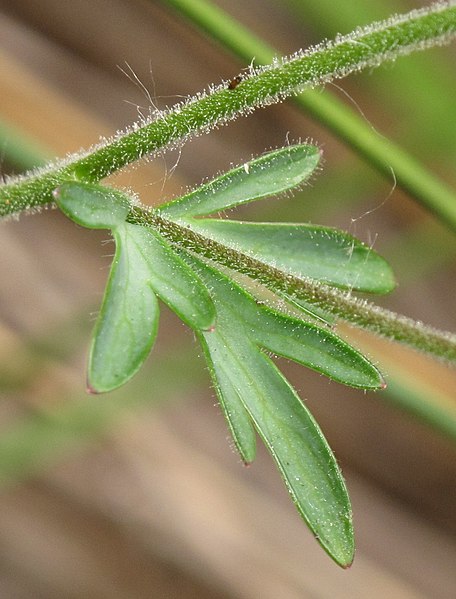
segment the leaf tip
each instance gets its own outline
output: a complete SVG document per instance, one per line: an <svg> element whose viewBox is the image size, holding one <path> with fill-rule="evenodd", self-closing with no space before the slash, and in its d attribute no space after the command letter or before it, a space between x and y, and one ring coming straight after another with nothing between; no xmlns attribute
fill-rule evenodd
<svg viewBox="0 0 456 599"><path fill-rule="evenodd" d="M86 393L92 395L96 395L100 394L100 391L95 388L88 382L86 384Z"/></svg>
<svg viewBox="0 0 456 599"><path fill-rule="evenodd" d="M353 565L355 555L353 554L350 559L349 561L343 563L339 563L342 569L347 570Z"/></svg>
<svg viewBox="0 0 456 599"><path fill-rule="evenodd" d="M87 394L92 395L100 395L116 388L109 388L103 387L103 384L98 383L94 382L95 378L89 369L87 374L85 390Z"/></svg>
<svg viewBox="0 0 456 599"><path fill-rule="evenodd" d="M347 571L353 564L355 557L355 548L353 534L353 530L351 533L351 538L349 544L335 552L328 551L328 547L323 547L328 554L334 561L338 566Z"/></svg>

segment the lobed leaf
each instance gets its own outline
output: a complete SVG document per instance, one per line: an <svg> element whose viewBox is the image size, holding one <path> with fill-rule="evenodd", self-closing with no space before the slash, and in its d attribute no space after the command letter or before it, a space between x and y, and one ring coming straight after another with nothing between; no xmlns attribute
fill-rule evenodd
<svg viewBox="0 0 456 599"><path fill-rule="evenodd" d="M322 546L335 561L343 566L348 566L353 560L354 545L350 503L343 479L334 457L319 427L292 388L271 361L246 339L239 345L239 338L232 339L216 330L214 333L205 333L204 338L222 393L226 390L225 383L227 379L238 393L256 428L272 455L283 477L287 487L299 512Z"/></svg>
<svg viewBox="0 0 456 599"><path fill-rule="evenodd" d="M293 389L268 357L261 352L254 340L255 332L250 323L244 319L246 305L244 292L235 286L232 290L230 281L208 268L199 266L200 275L212 287L217 313L217 326L212 332L199 332L199 336L210 365L210 370L222 405L230 407L234 397L236 404L235 416L229 421L231 430L234 430L236 445L244 444L241 454L244 460L245 453L254 449L252 433L247 425L246 412L274 458L298 510L322 546L335 561L346 568L353 559L354 545L350 503L343 479L334 457L320 429ZM239 398L244 407L244 411L240 410L238 404Z"/></svg>
<svg viewBox="0 0 456 599"><path fill-rule="evenodd" d="M141 255L142 260L149 265L148 282L157 295L187 324L193 329L208 329L213 326L215 318L215 309L208 291L199 278L183 259L179 257L169 243L158 233L151 229L136 225L125 223L122 234L128 236L130 244L135 244L135 252Z"/></svg>
<svg viewBox="0 0 456 599"><path fill-rule="evenodd" d="M91 392L103 392L112 390L123 384L135 374L149 353L157 333L159 313L155 292L190 326L196 329L206 329L212 327L215 317L215 310L208 292L197 276L157 232L125 222L131 207L127 195L105 187L86 183L69 182L60 186L55 193L57 204L66 215L77 223L90 228L111 228L116 242L116 251L89 355L88 386Z"/></svg>
<svg viewBox="0 0 456 599"><path fill-rule="evenodd" d="M254 461L256 454L256 437L252 419L245 407L242 395L244 389L239 387L239 379L235 375L229 360L225 362L224 355L230 349L226 346L218 348L216 344L221 337L221 333L218 329L216 334L208 333L211 343L206 343L204 334L199 335L200 340L219 401L221 406L236 447L245 465ZM246 363L243 368L248 368Z"/></svg>
<svg viewBox="0 0 456 599"><path fill-rule="evenodd" d="M319 372L339 382L353 387L365 389L378 389L386 387L384 381L378 370L359 352L327 329L287 316L282 315L265 307L254 319L250 320L252 336L260 346L278 355L292 360Z"/></svg>
<svg viewBox="0 0 456 599"><path fill-rule="evenodd" d="M307 144L299 144L285 147L274 151L255 159L220 176L190 193L159 207L159 212L164 218L178 219L212 214L231 207L249 202L286 191L299 185L309 178L319 163L320 157L320 151L317 147Z"/></svg>
<svg viewBox="0 0 456 599"><path fill-rule="evenodd" d="M255 428L274 458L298 510L322 546L337 563L347 567L353 559L354 545L350 502L342 476L331 450L315 420L264 350L293 360L345 384L366 389L375 389L384 386L380 373L365 357L329 330L257 303L253 297L227 277L190 254L173 246L156 230L126 222L130 209L130 202L125 194L95 185L71 182L62 185L56 192L56 202L71 219L90 228L112 228L116 243L116 251L100 315L97 322L89 360L89 389L95 392L109 391L126 382L139 368L153 345L158 328L159 310L156 294L195 330L202 344L222 407L237 448L245 463L252 462L256 452ZM374 252L350 236L328 228L302 225L206 220L192 218L294 187L308 177L318 163L319 151L311 146L300 145L273 152L216 179L198 190L163 207L158 213L168 218L188 217L183 224L199 233L293 275L323 280L337 286L380 292L388 291L394 283L389 266ZM305 304L297 306L326 321L325 314L316 313Z"/></svg>
<svg viewBox="0 0 456 599"><path fill-rule="evenodd" d="M113 230L116 243L116 251L104 297L101 311L96 324L89 357L88 378L89 390L93 392L105 392L115 389L129 380L138 370L146 358L154 342L158 328L159 312L158 301L149 283L151 271L150 263L145 258L133 235L129 235L130 225L125 224Z"/></svg>
<svg viewBox="0 0 456 599"><path fill-rule="evenodd" d="M212 292L217 312L217 329L220 328L220 311L224 313L225 325L237 330L240 336L248 337L259 346L304 365L341 383L354 387L366 389L379 389L384 387L384 381L378 369L362 354L328 329L316 325L279 312L255 301L253 297L227 277L207 266L197 259L188 257L187 261L192 265Z"/></svg>
<svg viewBox="0 0 456 599"><path fill-rule="evenodd" d="M304 224L270 223L257 223L227 220L205 219L200 220L192 219L187 223L190 228L203 235L292 275L299 277L310 277L339 287L374 293L387 293L395 287L395 280L389 264L371 248L348 234L333 228Z"/></svg>
<svg viewBox="0 0 456 599"><path fill-rule="evenodd" d="M58 206L66 216L78 224L88 228L97 229L110 229L123 223L126 219L130 209L130 202L127 195L114 189L94 184L75 182L62 183L55 191L53 195Z"/></svg>
<svg viewBox="0 0 456 599"><path fill-rule="evenodd" d="M215 310L208 292L199 279L182 259L177 256L159 234L139 226L126 223L113 229L116 245L116 252L99 319L96 326L89 361L89 388L96 393L112 390L123 384L135 374L147 356L155 340L158 324L158 308L155 292L166 303L190 326L196 329L206 329L212 327L215 317Z"/></svg>

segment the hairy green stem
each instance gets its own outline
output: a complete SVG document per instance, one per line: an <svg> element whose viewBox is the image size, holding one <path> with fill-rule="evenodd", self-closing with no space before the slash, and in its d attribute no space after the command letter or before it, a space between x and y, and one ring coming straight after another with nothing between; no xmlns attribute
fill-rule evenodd
<svg viewBox="0 0 456 599"><path fill-rule="evenodd" d="M449 42L456 36L456 8L451 1L382 22L285 59L274 61L270 66L254 69L232 90L226 85L219 86L162 113L152 116L153 120L117 136L95 148L82 157L72 156L63 163L0 187L0 216L12 215L51 202L53 189L66 180L77 179L87 181L98 181L128 164L145 156L182 143L195 134L205 132L242 114L246 114L258 107L278 102L289 96L365 68L372 68L410 52ZM456 226L456 213L447 215L447 220ZM444 205L448 207L448 198L444 198Z"/></svg>
<svg viewBox="0 0 456 599"><path fill-rule="evenodd" d="M456 229L456 193L428 170L402 148L376 131L359 115L327 91L323 94L309 90L295 98L295 103L320 121L326 127L346 142L379 171L390 179L393 173L398 186L404 189L449 226ZM277 55L277 51L255 36L246 28L208 0L161 0L166 4L172 6L238 57L248 64L254 58L257 64L268 64Z"/></svg>
<svg viewBox="0 0 456 599"><path fill-rule="evenodd" d="M450 362L456 363L456 335L431 328L411 319L382 308L310 278L299 278L285 273L245 254L229 248L213 240L194 232L184 225L163 218L158 211L150 211L135 206L130 213L128 220L133 223L145 226L152 226L170 241L238 272L247 275L273 291L284 293L298 299L308 301L345 321L389 339L401 342L414 348Z"/></svg>

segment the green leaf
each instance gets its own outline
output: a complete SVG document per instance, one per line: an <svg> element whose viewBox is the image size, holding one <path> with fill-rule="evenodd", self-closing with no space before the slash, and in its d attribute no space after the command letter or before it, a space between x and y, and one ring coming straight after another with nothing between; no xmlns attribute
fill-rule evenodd
<svg viewBox="0 0 456 599"><path fill-rule="evenodd" d="M309 277L339 287L374 293L387 293L395 287L395 281L391 268L386 261L368 246L346 233L331 228L306 224L258 223L216 219L189 220L187 224L192 230L274 267L297 277Z"/></svg>
<svg viewBox="0 0 456 599"><path fill-rule="evenodd" d="M204 340L204 336L200 334L200 339L212 379L225 417L236 447L244 463L249 464L254 461L256 454L256 438L252 420L244 405L238 385L236 385L233 375L233 370L229 363L224 363L221 353L213 359L213 354L217 354L217 348L213 346L211 351ZM210 336L211 339L219 339L220 335L218 332L214 337ZM225 350L226 349L222 349L222 354Z"/></svg>
<svg viewBox="0 0 456 599"><path fill-rule="evenodd" d="M58 205L66 215L79 224L91 228L112 228L116 244L116 251L100 314L96 326L89 358L88 387L91 392L105 392L115 389L130 379L137 371L149 353L157 333L159 311L155 293L166 303L193 329L208 329L214 325L215 310L208 292L198 277L157 232L125 222L131 207L126 194L102 186L84 183L68 182L57 188L55 195Z"/></svg>
<svg viewBox="0 0 456 599"><path fill-rule="evenodd" d="M353 560L354 545L350 503L343 479L334 457L319 427L292 388L271 361L246 339L232 338L220 332L204 333L204 339L213 363L213 368L223 392L225 377L240 396L261 437L271 453L283 477L287 487L299 512L322 546L335 561L343 566L348 566Z"/></svg>
<svg viewBox="0 0 456 599"><path fill-rule="evenodd" d="M57 204L65 215L78 224L88 228L97 229L112 228L123 223L126 219L130 209L130 202L127 195L114 189L94 184L74 182L69 182L61 185L54 191L54 197Z"/></svg>
<svg viewBox="0 0 456 599"><path fill-rule="evenodd" d="M157 295L187 324L194 329L208 329L213 326L215 318L215 309L208 291L199 278L177 254L169 243L158 233L151 229L127 223L122 227L123 235L129 238L129 244L135 244L135 251L149 266L148 282Z"/></svg>
<svg viewBox="0 0 456 599"><path fill-rule="evenodd" d="M320 158L320 151L317 147L307 144L288 146L255 159L220 176L192 192L158 208L159 213L165 218L176 219L212 214L225 209L286 191L299 185L309 178L317 166Z"/></svg>
<svg viewBox="0 0 456 599"><path fill-rule="evenodd" d="M187 260L199 274L207 286L211 289L217 312L216 329L220 329L221 311L227 326L238 331L239 338L248 337L263 348L304 365L339 382L353 387L367 389L379 389L385 386L384 380L376 367L358 351L328 329L316 325L282 313L270 308L263 304L259 305L253 297L227 277L207 266L197 259L188 257Z"/></svg>
<svg viewBox="0 0 456 599"><path fill-rule="evenodd" d="M155 293L177 313L187 324L195 329L209 329L214 323L215 309L207 291L197 276L182 259L176 255L165 240L158 234L140 226L125 223L114 228L113 232L116 242L116 252L99 319L96 326L89 363L89 388L96 393L112 390L123 384L133 376L148 355L156 335L158 323L158 307Z"/></svg>
<svg viewBox="0 0 456 599"><path fill-rule="evenodd" d="M144 256L134 237L129 234L130 225L125 224L113 230L116 243L116 251L103 301L102 308L95 327L94 335L89 357L88 380L89 390L93 392L105 392L115 389L129 380L138 370L147 356L154 342L157 332L159 316L158 302L149 282L151 278L151 264Z"/></svg>
<svg viewBox="0 0 456 599"><path fill-rule="evenodd" d="M327 329L287 316L282 315L265 307L255 315L245 314L245 319L250 326L251 336L262 347L278 355L292 360L319 372L341 383L358 388L374 390L384 388L385 384L378 370L359 352Z"/></svg>
<svg viewBox="0 0 456 599"><path fill-rule="evenodd" d="M335 561L346 568L353 559L354 545L350 503L343 479L334 457L320 429L293 389L271 361L257 346L255 324L250 321L253 305L261 314L265 309L255 305L253 299L223 276L200 264L199 273L212 288L217 311L217 325L213 331L199 334L222 405L230 406L234 397L236 403L240 400L277 464L298 510L322 546ZM253 437L247 425L246 415L238 408L230 422L230 428L235 430L235 441L239 447L239 437L246 445L245 451L254 451ZM260 324L267 327L273 311L267 310L267 319Z"/></svg>

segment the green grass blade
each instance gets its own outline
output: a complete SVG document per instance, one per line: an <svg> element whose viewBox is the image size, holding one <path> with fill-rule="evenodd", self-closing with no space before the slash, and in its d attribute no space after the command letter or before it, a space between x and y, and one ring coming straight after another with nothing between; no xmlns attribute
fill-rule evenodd
<svg viewBox="0 0 456 599"><path fill-rule="evenodd" d="M159 314L158 301L148 282L150 278L150 264L144 258L134 239L128 233L127 225L114 229L116 244L116 251L100 314L96 325L89 358L88 381L89 390L93 392L105 392L113 390L128 381L138 370L146 358L154 342L158 327Z"/></svg>
<svg viewBox="0 0 456 599"><path fill-rule="evenodd" d="M192 229L231 248L251 256L284 272L298 277L303 276L310 277L339 287L374 293L387 293L394 288L395 282L392 270L386 261L368 246L349 235L333 228L302 224L270 223L255 223L224 220L206 219L202 220L192 220L188 223Z"/></svg>
<svg viewBox="0 0 456 599"><path fill-rule="evenodd" d="M323 94L319 91L310 89L295 98L295 102L306 114L310 114L341 139L347 143L390 181L392 170L398 185L439 218L448 226L454 230L456 226L456 202L455 191L435 175L397 143L386 138L371 127L364 117L325 90ZM166 4L176 9L180 15L184 16L240 59L246 66L254 59L256 64L267 64L282 53L262 39L256 36L245 26L209 0L161 0ZM404 43L408 45L416 33L424 33L427 25L419 18L420 10L410 13L413 22L416 17L422 22L411 23L410 31L403 30L400 35L400 41L396 48ZM456 19L456 8L453 2L436 2L428 7L431 13L436 11L438 20L441 12L445 12L454 34ZM353 45L364 45L370 32L377 38L377 23L365 28L366 35L357 36L364 30L358 29L351 36ZM383 53L388 43L393 39L387 25L384 35L378 35L379 47ZM335 51L345 63L345 57L339 46ZM300 2L305 12L308 3ZM428 9L424 7L421 11L423 17ZM338 72L348 74L347 70L343 68ZM426 47L418 45L416 49Z"/></svg>
<svg viewBox="0 0 456 599"><path fill-rule="evenodd" d="M167 218L174 219L212 214L225 209L286 191L303 183L314 171L318 164L320 157L320 151L317 147L307 144L299 144L276 150L225 173L194 191L171 202L159 207L160 214Z"/></svg>
<svg viewBox="0 0 456 599"><path fill-rule="evenodd" d="M61 184L54 192L54 197L58 206L66 216L81 226L94 229L103 229L112 228L123 223L126 219L130 209L130 201L126 195L113 189L95 184L72 182Z"/></svg>
<svg viewBox="0 0 456 599"><path fill-rule="evenodd" d="M26 133L25 134L13 125L0 118L0 146L2 149L2 169L4 172L4 163L13 167L21 172L41 166L52 159L53 155L49 150L38 141L34 139Z"/></svg>

